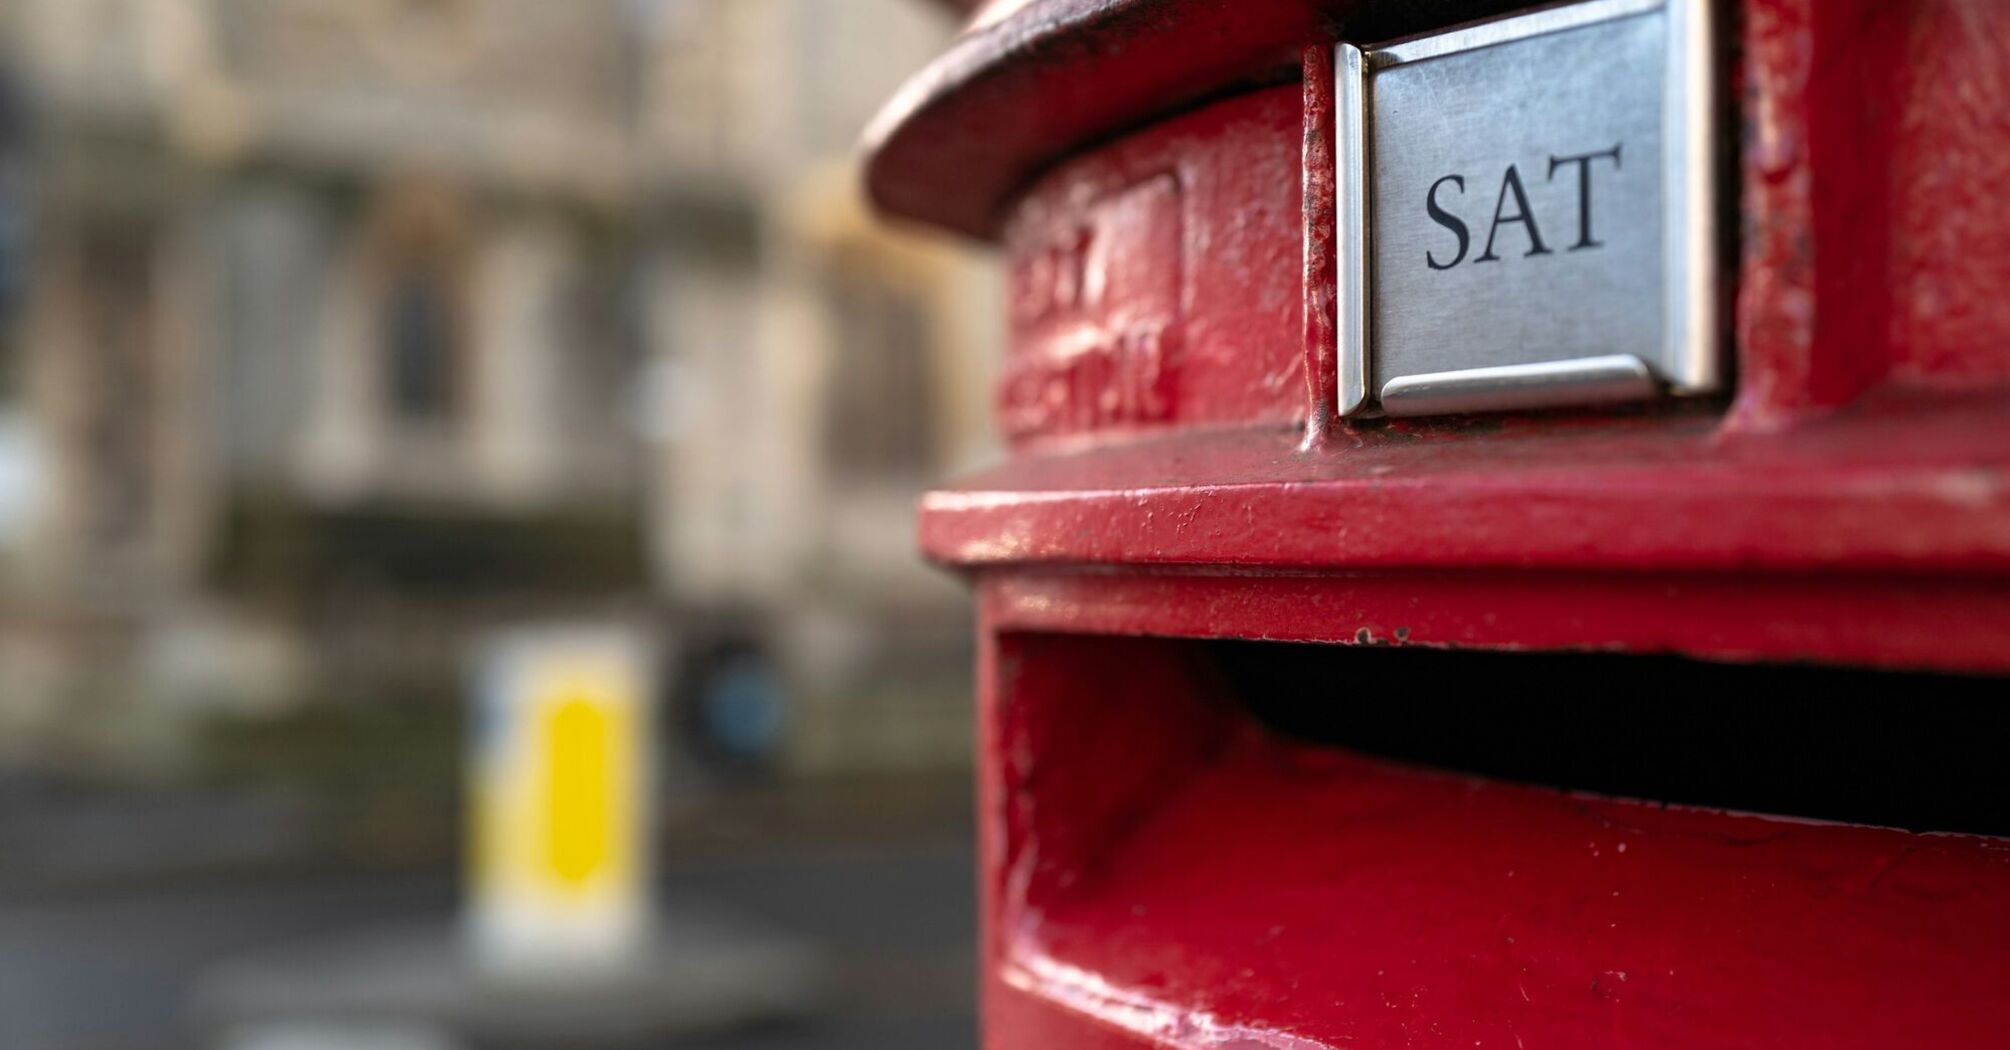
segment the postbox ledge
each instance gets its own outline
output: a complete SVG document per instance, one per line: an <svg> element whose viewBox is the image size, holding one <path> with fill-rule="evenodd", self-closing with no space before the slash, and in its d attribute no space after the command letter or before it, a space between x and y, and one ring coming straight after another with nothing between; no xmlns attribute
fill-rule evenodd
<svg viewBox="0 0 2010 1050"><path fill-rule="evenodd" d="M1825 570L1999 575L2010 571L2010 460L1997 437L2010 422L2010 409L1988 396L1922 410L1914 403L1819 417L1777 432L1736 432L1698 414L1634 420L1589 432L1584 423L1503 421L1495 432L1390 424L1318 452L1299 450L1296 431L1275 427L1188 432L1051 454L1029 454L922 498L918 528L924 554L945 566L968 569L1039 563L1262 567L1288 569L1543 567L1567 569Z"/></svg>

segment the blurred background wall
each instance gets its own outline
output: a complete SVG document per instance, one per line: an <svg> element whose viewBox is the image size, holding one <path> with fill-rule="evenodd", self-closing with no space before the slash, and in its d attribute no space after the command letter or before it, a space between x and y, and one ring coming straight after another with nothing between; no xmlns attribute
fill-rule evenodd
<svg viewBox="0 0 2010 1050"><path fill-rule="evenodd" d="M641 626L664 650L666 822L704 826L743 797L804 819L864 819L934 806L931 784L960 785L969 742L967 597L911 555L910 504L926 482L988 456L986 375L995 356L996 274L961 248L889 234L865 216L848 155L864 120L953 30L947 11L899 0L0 0L0 767L0 881L130 878L240 864L423 862L455 850L458 717L470 645L492 629L522 622L608 620Z"/></svg>

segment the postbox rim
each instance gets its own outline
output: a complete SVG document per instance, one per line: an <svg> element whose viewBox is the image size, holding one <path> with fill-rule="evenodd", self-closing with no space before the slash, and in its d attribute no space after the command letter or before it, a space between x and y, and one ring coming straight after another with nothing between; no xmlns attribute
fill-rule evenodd
<svg viewBox="0 0 2010 1050"><path fill-rule="evenodd" d="M1251 0L1226 6L1215 0L1034 0L996 19L980 16L946 51L904 84L864 131L865 188L877 209L892 217L916 221L984 240L999 238L1006 201L1055 160L1086 145L1243 84L1277 83L1296 76L1301 47L1327 32L1329 0Z"/></svg>
<svg viewBox="0 0 2010 1050"><path fill-rule="evenodd" d="M1343 41L1373 42L1531 6L1524 0L1032 0L1016 5L971 5L975 19L950 48L908 81L868 125L861 142L867 193L880 212L985 240L999 239L1008 201L1053 163L1093 143L1238 90L1288 82L1301 76L1303 49Z"/></svg>

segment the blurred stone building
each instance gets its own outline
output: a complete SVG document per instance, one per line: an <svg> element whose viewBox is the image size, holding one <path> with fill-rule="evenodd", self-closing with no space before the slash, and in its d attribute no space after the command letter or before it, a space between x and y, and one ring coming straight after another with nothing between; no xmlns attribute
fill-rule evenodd
<svg viewBox="0 0 2010 1050"><path fill-rule="evenodd" d="M0 169L0 245L23 275L0 334L0 543L7 545L0 644L0 757L22 763L61 754L173 766L189 721L205 712L453 696L467 642L491 625L541 619L615 618L650 625L677 656L678 730L726 757L763 757L803 773L961 762L967 724L963 597L911 557L910 504L925 480L986 454L984 362L992 356L995 276L960 250L877 232L860 205L847 157L858 128L901 77L944 45L949 19L904 0L2 0L9 108L20 111L21 170Z"/></svg>

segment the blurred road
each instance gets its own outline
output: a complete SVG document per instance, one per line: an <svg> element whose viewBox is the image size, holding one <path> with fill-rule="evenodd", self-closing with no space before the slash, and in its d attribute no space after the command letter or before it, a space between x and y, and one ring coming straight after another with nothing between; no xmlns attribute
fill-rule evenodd
<svg viewBox="0 0 2010 1050"><path fill-rule="evenodd" d="M0 1050L195 1050L202 1045L189 1016L190 994L210 966L248 952L267 951L400 921L437 921L455 908L455 888L444 877L263 883L224 888L80 893L0 902ZM881 1050L974 1046L973 878L968 841L960 837L875 846L820 847L695 863L673 869L661 880L666 895L710 901L826 947L835 961L837 987L830 1013L819 1019L679 1044L709 1050Z"/></svg>

